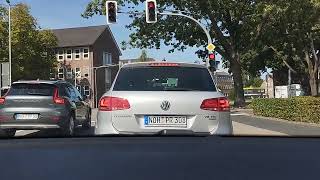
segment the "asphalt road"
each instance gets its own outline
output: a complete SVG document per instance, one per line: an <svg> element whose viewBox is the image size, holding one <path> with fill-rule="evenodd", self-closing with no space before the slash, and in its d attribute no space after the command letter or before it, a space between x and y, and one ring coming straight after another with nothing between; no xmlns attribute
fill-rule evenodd
<svg viewBox="0 0 320 180"><path fill-rule="evenodd" d="M249 114L241 113L232 113L231 116L233 123L234 135L257 136L320 136L320 126L300 124L292 123L293 122L275 120L264 118L250 116ZM24 131L20 130L22 131L17 131L16 136L33 137L59 137L59 131L55 130L31 131ZM78 127L75 131L75 136L90 136L94 135L94 128L87 130ZM96 111L93 111L92 120L92 124L94 125L96 117Z"/></svg>

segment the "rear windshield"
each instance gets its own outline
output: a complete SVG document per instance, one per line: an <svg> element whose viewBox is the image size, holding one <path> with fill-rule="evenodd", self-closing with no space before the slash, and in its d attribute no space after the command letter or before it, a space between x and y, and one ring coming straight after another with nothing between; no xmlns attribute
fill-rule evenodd
<svg viewBox="0 0 320 180"><path fill-rule="evenodd" d="M215 86L208 70L204 68L184 67L134 67L132 68L124 68L120 71L115 83L113 90L116 91L216 91Z"/></svg>
<svg viewBox="0 0 320 180"><path fill-rule="evenodd" d="M29 95L46 96L52 96L54 91L55 86L54 85L46 84L34 84L20 83L18 84L13 84L9 91L8 90L8 95Z"/></svg>

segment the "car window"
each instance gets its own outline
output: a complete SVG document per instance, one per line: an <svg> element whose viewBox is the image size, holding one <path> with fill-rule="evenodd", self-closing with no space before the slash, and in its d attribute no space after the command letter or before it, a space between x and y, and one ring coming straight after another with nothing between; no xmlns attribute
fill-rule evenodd
<svg viewBox="0 0 320 180"><path fill-rule="evenodd" d="M50 84L35 84L23 83L19 83L17 84L13 84L9 91L7 95L13 96L20 95L24 96L27 95L47 96L52 96L54 91L55 86Z"/></svg>
<svg viewBox="0 0 320 180"><path fill-rule="evenodd" d="M59 87L59 96L64 97L70 97L70 94L68 88L64 85L62 83Z"/></svg>
<svg viewBox="0 0 320 180"><path fill-rule="evenodd" d="M124 68L120 71L117 79L114 86L113 90L118 91L216 91L215 86L208 70L204 68L182 67L136 67L132 68Z"/></svg>

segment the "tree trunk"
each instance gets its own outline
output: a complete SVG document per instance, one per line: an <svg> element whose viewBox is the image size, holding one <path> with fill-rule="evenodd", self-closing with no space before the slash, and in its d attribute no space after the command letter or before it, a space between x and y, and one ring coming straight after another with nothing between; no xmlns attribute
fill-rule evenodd
<svg viewBox="0 0 320 180"><path fill-rule="evenodd" d="M313 63L307 50L304 52L305 56L305 60L307 63L308 67L309 83L311 92L311 96L317 96L318 94L318 89L317 76L318 68L317 70L318 64L319 63L315 62Z"/></svg>
<svg viewBox="0 0 320 180"><path fill-rule="evenodd" d="M240 63L240 57L237 53L235 56L234 55L230 61L230 66L233 76L234 85L235 95L235 99L234 106L237 107L243 107L245 106L245 102L243 86L242 71Z"/></svg>
<svg viewBox="0 0 320 180"><path fill-rule="evenodd" d="M311 95L313 96L317 96L318 94L318 90L316 76L315 74L311 74L309 80L309 82L311 90Z"/></svg>

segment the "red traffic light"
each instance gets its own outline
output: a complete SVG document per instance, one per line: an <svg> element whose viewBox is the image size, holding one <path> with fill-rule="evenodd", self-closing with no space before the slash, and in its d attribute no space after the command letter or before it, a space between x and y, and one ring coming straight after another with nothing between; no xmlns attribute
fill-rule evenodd
<svg viewBox="0 0 320 180"><path fill-rule="evenodd" d="M113 24L117 22L117 2L115 1L107 1L106 4L106 10L107 24Z"/></svg>
<svg viewBox="0 0 320 180"><path fill-rule="evenodd" d="M148 8L155 8L155 3L153 2L148 2Z"/></svg>
<svg viewBox="0 0 320 180"><path fill-rule="evenodd" d="M209 54L209 60L215 60L215 55L216 54L213 53Z"/></svg>
<svg viewBox="0 0 320 180"><path fill-rule="evenodd" d="M157 21L157 5L156 0L146 0L146 22L149 23L156 23Z"/></svg>

